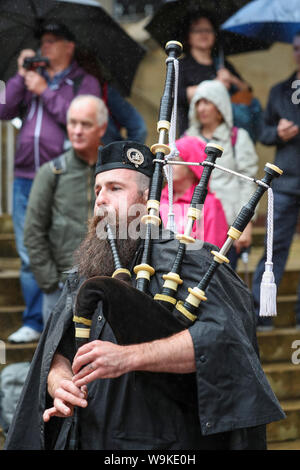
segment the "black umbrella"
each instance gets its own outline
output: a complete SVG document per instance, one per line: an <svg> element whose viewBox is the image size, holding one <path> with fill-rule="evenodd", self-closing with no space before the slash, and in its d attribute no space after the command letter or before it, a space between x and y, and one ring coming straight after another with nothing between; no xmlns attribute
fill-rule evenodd
<svg viewBox="0 0 300 470"><path fill-rule="evenodd" d="M40 30L42 23L51 21L64 24L75 36L81 56L92 57L94 69L100 66L102 72L119 90L124 96L129 95L134 76L138 66L145 53L144 48L134 41L121 27L117 22L113 20L97 2L92 0L0 0L0 43L2 44L0 66L0 78L5 81L16 72L17 57L22 49L27 48L38 49L39 42L35 35Z"/></svg>
<svg viewBox="0 0 300 470"><path fill-rule="evenodd" d="M223 22L232 15L240 8L247 4L251 0L165 0L161 6L154 14L150 22L146 25L146 29L155 40L163 47L170 40L178 40L185 46L189 23L194 18L200 14L211 19L215 27L219 28ZM269 48L270 44L266 42L252 38L242 37L236 34L219 30L217 37L217 45L222 51L226 55L265 49Z"/></svg>

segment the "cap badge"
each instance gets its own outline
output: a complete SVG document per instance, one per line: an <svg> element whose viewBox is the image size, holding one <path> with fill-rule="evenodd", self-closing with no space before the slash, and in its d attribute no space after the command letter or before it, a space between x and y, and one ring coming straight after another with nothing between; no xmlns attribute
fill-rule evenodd
<svg viewBox="0 0 300 470"><path fill-rule="evenodd" d="M128 159L131 163L135 165L136 169L137 168L144 162L144 157L142 153L138 150L134 148L129 148L126 154Z"/></svg>

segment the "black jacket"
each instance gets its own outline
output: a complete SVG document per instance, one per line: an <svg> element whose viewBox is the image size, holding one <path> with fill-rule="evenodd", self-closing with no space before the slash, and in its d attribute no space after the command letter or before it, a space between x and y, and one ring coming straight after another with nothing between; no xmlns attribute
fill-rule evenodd
<svg viewBox="0 0 300 470"><path fill-rule="evenodd" d="M201 316L189 329L194 344L196 360L196 373L178 375L178 380L190 385L190 391L187 395L186 403L178 402L159 390L156 380L151 380L152 373L129 373L118 378L94 381L89 388L89 407L80 411L82 418L83 449L215 449L219 448L236 449L265 449L265 424L285 417L260 365L256 341L255 318L251 294L237 275L227 266L221 265L215 275L207 292L208 300L201 305ZM66 338L73 334L73 307L79 283L75 271L70 277L41 339L5 445L5 449L27 449L64 448L70 426L70 419L53 418L46 426L41 419L45 406L52 406L46 389L47 377L53 355L57 349L62 353L61 337ZM178 292L179 299L185 299L188 287L196 285L208 268L212 259L211 245L205 244L201 250L188 250L182 268L181 276L184 281ZM170 272L178 244L177 240L154 240L152 255L152 264L156 269L150 288L152 295L162 287L162 274ZM104 340L115 341L105 317L106 300L102 301L93 316L92 337ZM138 321L144 312L138 311ZM139 260L140 250L135 261Z"/></svg>
<svg viewBox="0 0 300 470"><path fill-rule="evenodd" d="M206 80L212 80L216 78L217 72L217 62L215 59L211 65L204 65L199 63L189 54L179 60L179 66L178 93L178 117L179 135L182 136L189 126L189 120L188 116L189 110L189 105L186 94L187 87L197 85ZM235 76L241 79L241 77L237 72L231 63L225 60L224 66Z"/></svg>
<svg viewBox="0 0 300 470"><path fill-rule="evenodd" d="M296 72L293 75L286 80L277 84L271 89L267 105L264 114L264 121L260 138L259 140L266 145L276 146L275 164L283 170L283 174L278 178L273 181L272 186L273 190L296 195L300 195L300 133L288 142L284 142L278 135L277 130L277 126L281 117L292 121L300 127L300 115L299 94L298 85L295 89Z"/></svg>

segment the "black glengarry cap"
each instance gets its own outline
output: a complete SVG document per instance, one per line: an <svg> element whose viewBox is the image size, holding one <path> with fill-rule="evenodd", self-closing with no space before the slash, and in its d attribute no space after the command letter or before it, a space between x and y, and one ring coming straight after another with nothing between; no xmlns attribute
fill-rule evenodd
<svg viewBox="0 0 300 470"><path fill-rule="evenodd" d="M99 147L98 154L98 159L95 170L95 176L99 173L115 169L125 168L137 171L151 177L153 172L154 167L153 160L154 156L147 146L134 141L115 141L103 147Z"/></svg>
<svg viewBox="0 0 300 470"><path fill-rule="evenodd" d="M44 23L40 24L37 30L36 31L36 37L40 39L44 34L49 33L50 33L60 38L66 39L66 40L75 42L75 36L65 25L61 23L57 23L53 21L53 22Z"/></svg>

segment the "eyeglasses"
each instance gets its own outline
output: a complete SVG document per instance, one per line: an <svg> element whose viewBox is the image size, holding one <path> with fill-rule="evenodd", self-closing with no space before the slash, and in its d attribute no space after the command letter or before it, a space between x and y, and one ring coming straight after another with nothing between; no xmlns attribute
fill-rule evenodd
<svg viewBox="0 0 300 470"><path fill-rule="evenodd" d="M215 33L213 29L209 28L191 28L190 31L190 33L195 34L213 34Z"/></svg>
<svg viewBox="0 0 300 470"><path fill-rule="evenodd" d="M46 44L50 44L51 45L59 41L63 41L64 39L62 38L58 38L59 37L55 38L47 39L42 39L40 43L41 47L42 46Z"/></svg>

